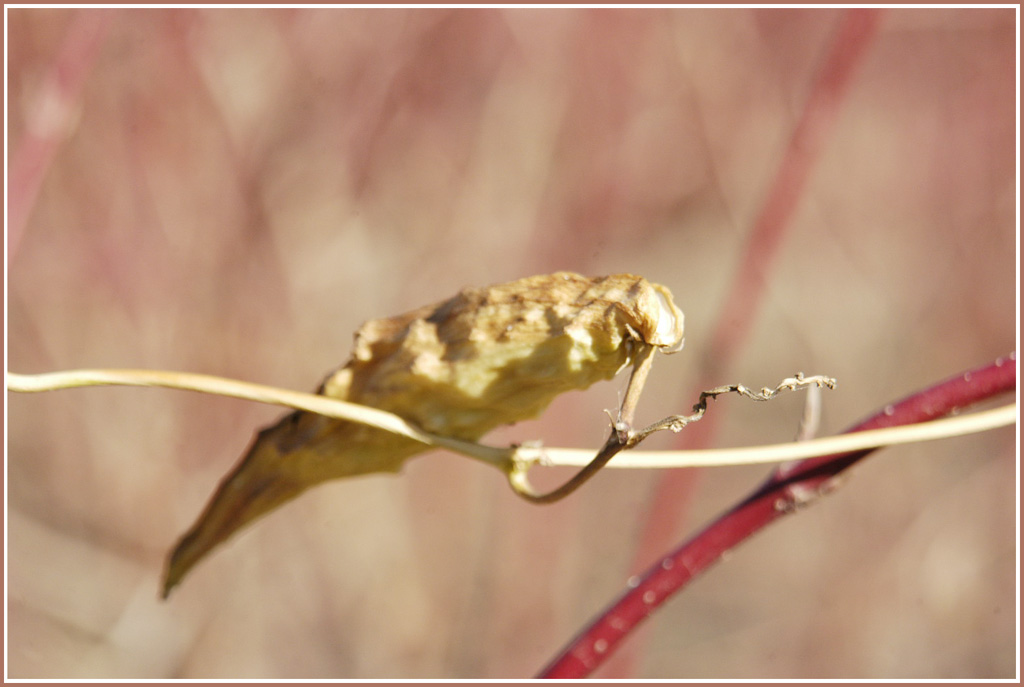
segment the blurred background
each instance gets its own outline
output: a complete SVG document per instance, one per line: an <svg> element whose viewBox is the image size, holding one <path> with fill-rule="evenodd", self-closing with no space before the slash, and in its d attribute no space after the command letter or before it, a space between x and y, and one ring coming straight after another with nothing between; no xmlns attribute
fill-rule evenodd
<svg viewBox="0 0 1024 687"><path fill-rule="evenodd" d="M835 433L907 394L1014 350L1015 336L1015 10L874 10L845 86L830 101L815 97L849 16L846 10L129 10L9 9L8 17L8 370L27 373L86 367L184 369L309 391L346 359L357 326L483 285L563 269L594 275L633 271L670 288L687 317L687 349L657 361L638 414L643 422L689 409L702 382L771 385L797 371L838 377L839 389L825 394L821 434ZM652 499L668 472L606 470L570 499L544 508L520 501L493 469L441 451L413 458L399 476L373 476L321 486L259 522L201 563L166 603L157 598L164 557L259 428L283 414L278 408L178 391L106 388L8 396L8 675L21 678L521 678L533 675L642 568ZM661 609L596 678L1013 678L1016 668L1016 431L1006 430L880 452L855 469L837 492L755 537ZM560 397L542 418L493 433L491 443L541 439L549 446L599 447L624 378ZM755 487L770 470L763 466L674 473L678 509L656 523L673 547ZM768 405L727 397L716 402L715 447L771 443L794 437L804 398L793 393ZM722 308L764 208L789 193L793 205L741 318ZM724 360L712 334L747 325ZM819 124L805 146L790 143L806 117ZM802 160L805 183L787 183L786 160ZM536 481L554 484L567 471L535 469ZM670 448L679 437L657 436L645 448Z"/></svg>

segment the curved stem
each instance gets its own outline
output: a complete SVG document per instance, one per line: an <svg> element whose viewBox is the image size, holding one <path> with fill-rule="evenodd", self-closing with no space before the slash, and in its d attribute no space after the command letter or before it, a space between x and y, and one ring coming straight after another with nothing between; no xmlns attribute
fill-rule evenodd
<svg viewBox="0 0 1024 687"><path fill-rule="evenodd" d="M527 477L530 464L521 461L517 461L508 476L509 482L516 494L528 501L537 504L549 504L561 500L572 493L586 482L605 466L614 456L627 447L628 443L622 441L620 433L613 429L609 438L596 456L572 477L560 486L546 493L538 493L530 484Z"/></svg>

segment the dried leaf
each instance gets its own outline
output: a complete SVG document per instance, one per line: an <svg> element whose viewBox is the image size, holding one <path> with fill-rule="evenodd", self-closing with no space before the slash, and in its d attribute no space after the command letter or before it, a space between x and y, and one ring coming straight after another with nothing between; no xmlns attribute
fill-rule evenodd
<svg viewBox="0 0 1024 687"><path fill-rule="evenodd" d="M630 362L638 344L647 344L669 352L682 348L684 319L666 288L629 274L593 278L558 272L481 289L466 289L451 299L390 318L368 321L356 334L352 359L324 381L317 393L393 412L431 433L475 441L494 428L538 415L558 394L610 378ZM199 519L171 553L165 578L164 597L206 553L244 526L323 481L376 472L397 472L406 459L430 447L379 429L304 412L294 412L258 434L242 461L223 481Z"/></svg>

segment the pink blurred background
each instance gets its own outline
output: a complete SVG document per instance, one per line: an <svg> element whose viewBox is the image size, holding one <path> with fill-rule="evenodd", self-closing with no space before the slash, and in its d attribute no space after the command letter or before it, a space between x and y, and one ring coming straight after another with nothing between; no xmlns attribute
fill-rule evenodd
<svg viewBox="0 0 1024 687"><path fill-rule="evenodd" d="M24 373L84 367L136 367L204 372L309 391L348 356L352 333L362 322L448 297L459 289L563 269L595 275L630 271L670 287L687 317L687 349L657 362L639 413L643 421L686 410L738 260L843 15L842 10L9 10L8 369ZM515 498L497 471L442 451L412 460L400 476L377 476L324 485L260 522L200 565L165 604L157 599L163 557L259 428L283 413L271 407L177 391L110 388L8 396L8 674L18 678L528 678L625 587L658 472L607 470L566 502L541 508ZM750 335L715 383L772 384L798 370L837 376L840 388L825 395L822 433L838 432L891 400L1013 350L1015 343L1015 14L1013 10L885 10L819 150L759 299ZM838 492L753 539L656 614L631 648L629 676L641 678L1008 678L1016 673L1015 431L886 450L858 467ZM497 432L492 443L541 438L549 446L599 446L624 379L560 398L542 419ZM804 401L797 393L767 405L722 398L716 446L735 446L791 440ZM749 466L694 473L680 522L662 523L679 541L754 487L769 469ZM673 437L655 437L644 448L669 448Z"/></svg>

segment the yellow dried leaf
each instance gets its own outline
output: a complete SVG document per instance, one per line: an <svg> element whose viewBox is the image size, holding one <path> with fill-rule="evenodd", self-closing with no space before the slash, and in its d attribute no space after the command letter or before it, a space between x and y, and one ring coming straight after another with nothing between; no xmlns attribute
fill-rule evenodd
<svg viewBox="0 0 1024 687"><path fill-rule="evenodd" d="M652 346L671 353L683 345L683 317L666 288L629 274L592 278L565 272L532 277L483 289L467 288L451 299L390 318L368 321L356 333L353 353L347 364L326 378L317 393L390 411L434 434L475 441L496 427L537 416L557 395L610 378L630 362L640 346ZM376 428L304 412L294 412L258 434L244 458L220 485L199 519L177 545L169 559L164 586L164 597L202 557L242 527L323 481L369 473L398 471L406 459L430 447Z"/></svg>

